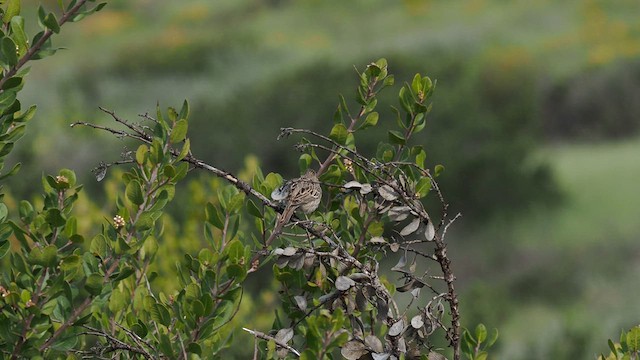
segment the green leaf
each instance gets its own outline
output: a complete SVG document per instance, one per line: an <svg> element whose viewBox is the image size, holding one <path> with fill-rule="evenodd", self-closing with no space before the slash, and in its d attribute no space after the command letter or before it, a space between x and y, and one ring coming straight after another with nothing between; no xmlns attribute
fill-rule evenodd
<svg viewBox="0 0 640 360"><path fill-rule="evenodd" d="M2 58L5 63L11 67L15 66L17 64L18 60L16 49L17 45L15 43L12 39L8 37L3 37L1 44L2 50L1 48Z"/></svg>
<svg viewBox="0 0 640 360"><path fill-rule="evenodd" d="M487 331L485 326L483 325L485 324L478 324L476 327L475 331L475 335L478 342L479 343L481 343L485 341L487 337Z"/></svg>
<svg viewBox="0 0 640 360"><path fill-rule="evenodd" d="M61 214L60 210L55 208L51 208L46 211L45 216L45 220L53 227L60 227L65 225L66 224L66 220L62 214Z"/></svg>
<svg viewBox="0 0 640 360"><path fill-rule="evenodd" d="M640 351L640 326L636 326L629 331L626 336L626 341L629 352L633 352L634 353Z"/></svg>
<svg viewBox="0 0 640 360"><path fill-rule="evenodd" d="M384 87L390 86L393 86L395 82L395 79L393 75L389 75L384 79L383 84Z"/></svg>
<svg viewBox="0 0 640 360"><path fill-rule="evenodd" d="M199 298L201 295L201 290L199 285L198 287L198 284L193 283L186 285L185 291L185 295L186 299L191 300Z"/></svg>
<svg viewBox="0 0 640 360"><path fill-rule="evenodd" d="M107 243L105 238L103 234L98 234L92 239L90 247L90 251L91 253L100 257L103 259L106 257L108 248Z"/></svg>
<svg viewBox="0 0 640 360"><path fill-rule="evenodd" d="M617 350L615 345L611 339L608 340L608 345L612 353L615 357L617 359L618 357Z"/></svg>
<svg viewBox="0 0 640 360"><path fill-rule="evenodd" d="M203 338L205 338L211 334L211 333L227 323L235 312L235 309L231 301L222 301L217 307L214 312L213 316L204 323L202 327Z"/></svg>
<svg viewBox="0 0 640 360"><path fill-rule="evenodd" d="M228 257L231 262L236 263L240 263L244 261L245 249L244 245L238 239L234 239L227 245L226 252Z"/></svg>
<svg viewBox="0 0 640 360"><path fill-rule="evenodd" d="M190 139L186 138L184 142L183 146L177 158L176 157L176 161L179 161L183 159L189 154L190 148ZM185 165L189 165L187 164L185 163ZM185 173L186 175L186 170Z"/></svg>
<svg viewBox="0 0 640 360"><path fill-rule="evenodd" d="M141 185L138 181L134 179L127 184L126 189L126 196L132 203L136 205L140 205L144 203L144 197Z"/></svg>
<svg viewBox="0 0 640 360"><path fill-rule="evenodd" d="M441 174L444 170L445 169L443 165L439 164L435 166L434 171L434 176L437 177Z"/></svg>
<svg viewBox="0 0 640 360"><path fill-rule="evenodd" d="M135 269L134 269L130 266L126 266L119 272L118 272L113 280L114 281L118 281L123 280L127 278L135 273Z"/></svg>
<svg viewBox="0 0 640 360"><path fill-rule="evenodd" d="M487 342L485 348L488 348L494 345L497 340L499 335L498 330L499 329L494 328L491 332L491 334L490 334Z"/></svg>
<svg viewBox="0 0 640 360"><path fill-rule="evenodd" d="M54 13L50 13L48 14L47 14L43 21L43 25L57 34L60 32L60 27L58 21Z"/></svg>
<svg viewBox="0 0 640 360"><path fill-rule="evenodd" d="M253 201L252 199L248 199L247 204L247 210L249 214L255 217L259 218L263 218L264 216L260 210L257 206Z"/></svg>
<svg viewBox="0 0 640 360"><path fill-rule="evenodd" d="M131 329L134 333L143 338L147 335L148 331L147 326L142 321L138 320L138 322L132 325Z"/></svg>
<svg viewBox="0 0 640 360"><path fill-rule="evenodd" d="M184 120L188 119L190 111L188 101L185 99L181 108L179 115L179 119L184 119Z"/></svg>
<svg viewBox="0 0 640 360"><path fill-rule="evenodd" d="M23 56L27 52L28 48L28 39L24 30L24 19L20 16L14 16L11 20L12 37L18 47L18 55Z"/></svg>
<svg viewBox="0 0 640 360"><path fill-rule="evenodd" d="M179 119L175 124L171 132L170 138L170 142L173 143L177 143L183 141L186 137L188 126L187 120L183 119Z"/></svg>
<svg viewBox="0 0 640 360"><path fill-rule="evenodd" d="M178 119L178 114L174 107L169 107L167 110L167 114L170 120L175 123Z"/></svg>
<svg viewBox="0 0 640 360"><path fill-rule="evenodd" d="M68 181L68 187L72 187L75 186L76 182L76 177L75 172L69 169L62 169L59 171L59 175L65 177Z"/></svg>
<svg viewBox="0 0 640 360"><path fill-rule="evenodd" d="M393 144L403 145L406 143L406 139L405 139L403 134L402 134L398 131L394 130L390 130L388 133L389 142Z"/></svg>
<svg viewBox="0 0 640 360"><path fill-rule="evenodd" d="M69 271L75 269L81 265L81 259L79 255L73 254L62 259L61 263L60 264L60 268L65 271Z"/></svg>
<svg viewBox="0 0 640 360"><path fill-rule="evenodd" d="M14 121L17 122L26 122L33 118L35 114L37 109L36 105L32 105L25 111L23 113L14 115Z"/></svg>
<svg viewBox="0 0 640 360"><path fill-rule="evenodd" d="M312 162L312 158L311 155L304 153L306 154L301 154L301 155L299 159L299 167L301 172L305 172L310 166Z"/></svg>
<svg viewBox="0 0 640 360"><path fill-rule="evenodd" d="M338 105L335 112L334 111L333 120L334 124L343 123L343 121L344 123L342 110L340 105Z"/></svg>
<svg viewBox="0 0 640 360"><path fill-rule="evenodd" d="M416 73L412 81L411 86L412 91L416 94L422 91L422 79L419 73Z"/></svg>
<svg viewBox="0 0 640 360"><path fill-rule="evenodd" d="M84 288L93 296L96 296L100 294L102 290L104 277L96 273L93 274L89 275L86 280Z"/></svg>
<svg viewBox="0 0 640 360"><path fill-rule="evenodd" d="M144 145L140 145L136 151L135 157L137 164L142 165L145 161L147 157L148 151L149 151L148 146L143 144Z"/></svg>
<svg viewBox="0 0 640 360"><path fill-rule="evenodd" d="M188 344L187 349L188 353L195 354L199 356L202 354L202 350L200 345L197 343L193 342Z"/></svg>
<svg viewBox="0 0 640 360"><path fill-rule="evenodd" d="M0 259L1 259L9 252L11 244L10 243L8 240L4 240L0 241Z"/></svg>
<svg viewBox="0 0 640 360"><path fill-rule="evenodd" d="M379 114L376 112L372 112L368 114L363 123L359 128L360 130L375 126L376 126L379 118Z"/></svg>
<svg viewBox="0 0 640 360"><path fill-rule="evenodd" d="M407 86L405 85L400 89L398 97L399 97L399 101L403 109L408 113L412 113L411 103L412 103L411 99L411 95L409 94L409 90L407 90Z"/></svg>
<svg viewBox="0 0 640 360"><path fill-rule="evenodd" d="M5 23L9 23L14 16L18 16L20 14L21 8L21 0L8 0L6 10L3 16L3 22Z"/></svg>
<svg viewBox="0 0 640 360"><path fill-rule="evenodd" d="M419 168L424 169L425 167L424 162L425 164L426 157L426 153L425 151L421 149L419 153L416 156L416 164Z"/></svg>
<svg viewBox="0 0 640 360"><path fill-rule="evenodd" d="M10 171L5 174L1 175L0 176L0 180L1 180L14 175L19 171L21 167L21 163L16 163L11 169Z"/></svg>
<svg viewBox="0 0 640 360"><path fill-rule="evenodd" d="M151 310L151 313L152 319L156 321L165 326L168 326L171 322L171 318L170 313L166 306L163 305L159 303L156 303Z"/></svg>
<svg viewBox="0 0 640 360"><path fill-rule="evenodd" d="M157 214L159 213L147 211L141 214L137 220L135 224L135 228L140 231L146 231L154 227L155 222L157 219Z"/></svg>
<svg viewBox="0 0 640 360"><path fill-rule="evenodd" d="M50 56L56 53L57 49L52 49L51 40L49 37L44 43L40 50L36 52L36 53L32 58L33 60L42 59L46 57ZM37 43L42 37L45 33L46 32L42 31L37 34L33 37L32 44L33 44Z"/></svg>
<svg viewBox="0 0 640 360"><path fill-rule="evenodd" d="M216 227L219 229L223 229L224 227L223 217L218 208L212 204L211 203L207 203L205 210L205 211L207 222Z"/></svg>
<svg viewBox="0 0 640 360"><path fill-rule="evenodd" d="M8 210L7 206L3 203L0 203L0 223L3 223L6 219L8 214Z"/></svg>
<svg viewBox="0 0 640 360"><path fill-rule="evenodd" d="M9 78L2 86L2 90L11 90L17 92L19 92L23 87L24 83L23 78L18 76L16 76ZM14 121L19 121L15 119L19 118L18 117L18 114L14 114Z"/></svg>
<svg viewBox="0 0 640 360"><path fill-rule="evenodd" d="M67 219L64 229L64 235L68 237L70 237L75 234L77 233L77 218L73 216L72 216Z"/></svg>
<svg viewBox="0 0 640 360"><path fill-rule="evenodd" d="M346 142L348 134L348 131L346 127L341 123L334 125L330 133L329 137L337 143L343 146Z"/></svg>
<svg viewBox="0 0 640 360"><path fill-rule="evenodd" d="M421 198L427 195L431 188L431 179L428 177L424 177L420 179L416 185L416 189L415 189L417 197Z"/></svg>
<svg viewBox="0 0 640 360"><path fill-rule="evenodd" d="M52 350L63 352L66 352L70 350L75 347L78 341L79 337L77 336L68 336L59 339L52 344L51 347Z"/></svg>

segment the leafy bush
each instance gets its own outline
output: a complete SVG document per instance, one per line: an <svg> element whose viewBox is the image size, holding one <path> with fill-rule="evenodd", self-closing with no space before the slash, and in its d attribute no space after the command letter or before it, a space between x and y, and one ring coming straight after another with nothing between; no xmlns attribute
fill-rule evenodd
<svg viewBox="0 0 640 360"><path fill-rule="evenodd" d="M435 179L444 169L440 164L430 170L423 147L410 145L411 138L425 128L435 83L418 74L400 89L395 130L388 131L388 142L379 143L375 156L362 154L356 145L356 134L378 125L377 94L395 83L383 58L361 72L355 108L341 98L329 136L305 129L282 128L281 136L306 135L296 147L303 152L298 161L302 171L319 165L315 186L326 189L317 213L307 220L294 216L292 222L278 212L294 210L289 194L302 180L293 180L277 190L283 177L256 169L250 184L193 156L187 134L190 109L186 100L180 110L157 111L155 118L145 113L140 121L128 121L104 109L122 129L80 121L72 125L95 128L140 143L135 151L125 152L121 160L100 164L94 171L99 182L113 166L127 164L131 168L122 173L112 218L94 235L83 234L78 225L87 216L74 209L82 190L73 171L65 169L42 178L42 203L19 201L17 218L9 218L9 206L0 205L0 258L8 258L10 267L0 279L0 341L3 357L85 357L118 356L128 358L209 358L219 356L233 338L225 327L239 311L245 279L274 261L273 276L281 288L281 311L269 332L245 328L256 340L253 357L335 358L339 354L350 360L368 356L379 359L440 357L439 343L451 348L454 360L461 358L460 317L451 264L446 251L445 232L458 216L449 217L446 203ZM43 30L29 46L24 30L19 1L8 1L3 18L7 32L2 39L2 89L3 157L9 154L36 108L21 112L16 96L22 85L23 66L32 60L54 53L49 38L65 24L101 9L104 4L86 8L93 1L72 1L62 8L61 20L41 7L38 12ZM172 220L164 215L167 204L176 198L176 184L195 168L210 172L229 183L218 188L216 200L205 205L204 238L206 245L195 254L185 253L173 272L157 266L159 249L165 245L165 227ZM399 261L389 270L400 275L400 282L387 280L381 260L391 254ZM166 292L154 285L159 273L178 281ZM427 211L421 201L430 194L442 204L438 211ZM429 260L439 265L440 275L431 273L421 264ZM13 175L20 166L15 166L6 176Z"/></svg>

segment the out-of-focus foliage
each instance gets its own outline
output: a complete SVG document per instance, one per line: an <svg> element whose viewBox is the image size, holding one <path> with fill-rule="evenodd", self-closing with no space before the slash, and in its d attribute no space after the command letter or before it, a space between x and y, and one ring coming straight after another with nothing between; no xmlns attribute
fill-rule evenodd
<svg viewBox="0 0 640 360"><path fill-rule="evenodd" d="M250 153L261 153L264 165L292 175L295 169L287 164L288 145L271 143L280 126L291 125L318 128L330 120L335 92L349 93L352 73L347 69L382 53L390 59L398 76L410 76L414 68L448 80L439 92L444 104L434 112L436 132L442 135L429 140L434 146L431 155L443 163L454 164L442 185L456 196L451 202L471 218L495 215L508 216L539 203L548 203L556 194L547 166L529 156L544 136L579 134L620 133L620 129L633 129L636 118L617 105L622 97L606 95L606 101L575 93L581 90L569 86L594 71L620 61L622 68L637 66L628 61L639 54L637 22L628 16L635 5L634 0L620 1L613 7L602 1L549 1L530 4L500 1L308 2L246 0L242 1L191 1L179 4L169 1L119 2L99 18L88 19L81 31L65 39L72 48L75 41L83 41L82 56L69 57L55 72L44 74L64 97L64 112L53 111L44 136L35 136L38 146L21 148L21 157L28 161L26 172L36 172L46 144L61 146L61 157L46 162L54 165L68 159L83 167L99 160L104 152L76 150L90 148L94 138L65 149L64 135L50 125L71 118L91 118L95 106L119 107L124 114L137 114L142 103L170 103L176 98L189 97L196 112L192 122L195 150L229 169L240 169L244 155L234 151L230 138L244 143ZM478 179L472 188L453 180L471 176ZM607 70L599 82L614 83ZM567 121L575 131L561 131ZM559 96L566 105L554 106ZM85 33L92 37L87 41L78 38ZM255 106L242 106L244 101L252 102ZM24 185L11 184L17 191ZM608 124L604 130L602 116ZM29 96L39 97L31 90Z"/></svg>

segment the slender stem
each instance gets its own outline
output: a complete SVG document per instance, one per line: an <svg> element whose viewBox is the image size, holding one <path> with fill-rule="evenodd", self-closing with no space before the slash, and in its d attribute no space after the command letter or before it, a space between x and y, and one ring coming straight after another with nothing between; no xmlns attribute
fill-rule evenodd
<svg viewBox="0 0 640 360"><path fill-rule="evenodd" d="M294 348L285 343L282 342L273 337L259 331L255 330L251 330L243 327L242 329L253 335L254 337L269 341L273 340L278 346L288 350L289 352L293 354L297 357L301 357L301 353Z"/></svg>

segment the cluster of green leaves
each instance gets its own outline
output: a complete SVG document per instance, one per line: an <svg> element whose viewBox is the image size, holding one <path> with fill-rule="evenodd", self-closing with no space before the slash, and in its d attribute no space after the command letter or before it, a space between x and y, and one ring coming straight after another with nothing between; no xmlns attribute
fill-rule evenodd
<svg viewBox="0 0 640 360"><path fill-rule="evenodd" d="M10 253L11 271L2 275L0 288L3 298L0 304L2 311L0 315L0 346L14 356L36 357L46 349L54 351L65 351L78 340L73 336L60 338L61 325L74 311L75 299L95 294L101 283L91 270L97 270L97 263L91 255L76 251L85 238L77 233L77 219L71 215L71 209L78 196L81 186L76 186L75 174L69 170L61 170L57 177L47 176L43 179L44 193L44 203L42 209L36 209L29 201L20 201L19 222L10 220L3 224L4 234L13 234L18 248ZM88 264L83 275L82 263ZM54 334L57 341L53 343ZM77 319L77 313L72 322ZM88 265L95 265L92 269Z"/></svg>
<svg viewBox="0 0 640 360"><path fill-rule="evenodd" d="M611 340L607 341L611 351L609 355L606 356L601 354L598 358L598 360L634 360L640 358L640 326L635 326L627 332L622 331L620 338L619 343L615 343Z"/></svg>
<svg viewBox="0 0 640 360"><path fill-rule="evenodd" d="M56 52L51 46L50 36L54 30L57 34L65 21L77 21L84 15L100 10L105 4L101 4L91 9L86 9L86 0L79 3L74 0L69 3L65 12L70 18L59 22L52 13L47 14L43 7L39 8L40 24L43 30L34 37L30 46L25 27L25 21L21 14L21 0L8 0L0 9L2 24L0 31L0 67L2 71L2 77L0 81L0 174L5 166L5 159L13 149L14 145L24 134L27 122L34 116L36 109L35 104L22 112L22 106L17 96L24 86L24 78L30 69L22 67L29 61L43 58ZM5 255L9 248L8 238L12 232L3 230L0 240L0 257ZM9 228L6 222L7 210L5 204L0 204L1 219L0 224L5 229ZM0 175L0 180L17 173L20 167L18 162L8 171ZM64 6L62 0L59 5Z"/></svg>
<svg viewBox="0 0 640 360"><path fill-rule="evenodd" d="M463 353L471 360L486 360L488 357L488 349L494 345L498 338L498 330L494 328L489 336L487 330L483 323L476 326L474 334L472 334L469 330L465 329L463 333L461 345Z"/></svg>

